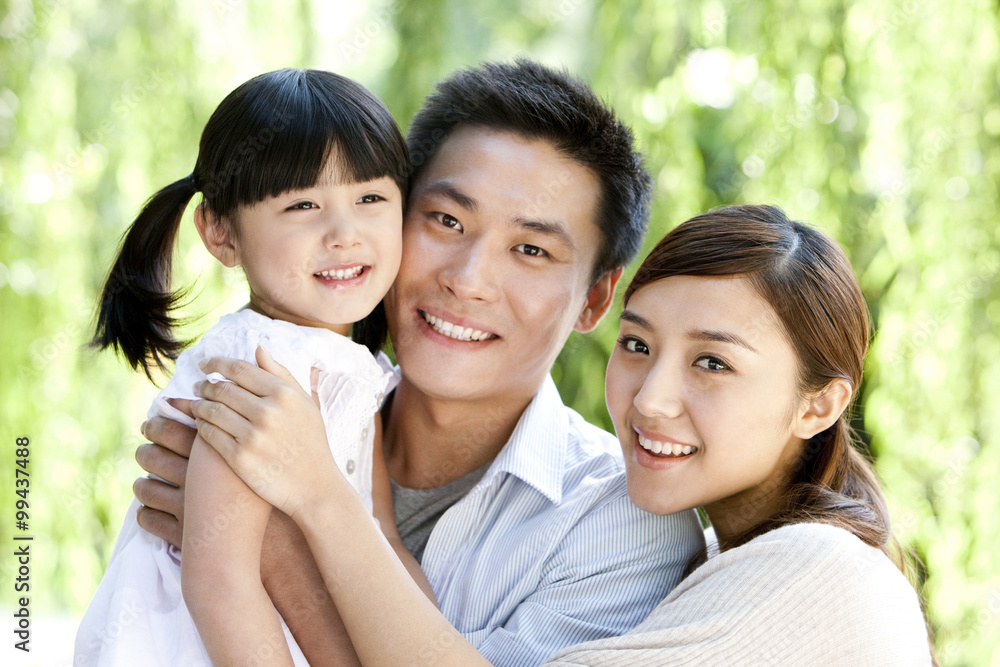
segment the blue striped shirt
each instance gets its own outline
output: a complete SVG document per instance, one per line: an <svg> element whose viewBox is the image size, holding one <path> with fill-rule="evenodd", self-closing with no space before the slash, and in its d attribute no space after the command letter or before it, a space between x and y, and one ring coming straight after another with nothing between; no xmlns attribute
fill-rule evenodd
<svg viewBox="0 0 1000 667"><path fill-rule="evenodd" d="M552 379L548 378L520 419L509 441L478 484L442 516L431 534L421 563L445 616L493 664L505 667L537 665L557 650L584 641L623 634L644 619L679 581L690 558L705 545L697 515L692 511L662 517L643 512L628 501L621 450L615 437L592 425L563 404Z"/></svg>

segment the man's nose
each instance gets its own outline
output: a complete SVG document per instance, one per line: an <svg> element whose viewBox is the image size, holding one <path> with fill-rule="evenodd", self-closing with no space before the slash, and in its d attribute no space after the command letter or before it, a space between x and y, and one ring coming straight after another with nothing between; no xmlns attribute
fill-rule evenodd
<svg viewBox="0 0 1000 667"><path fill-rule="evenodd" d="M439 283L460 299L467 300L493 301L500 293L499 259L495 256L496 250L489 247L484 239L468 243L452 256L448 264L439 274Z"/></svg>

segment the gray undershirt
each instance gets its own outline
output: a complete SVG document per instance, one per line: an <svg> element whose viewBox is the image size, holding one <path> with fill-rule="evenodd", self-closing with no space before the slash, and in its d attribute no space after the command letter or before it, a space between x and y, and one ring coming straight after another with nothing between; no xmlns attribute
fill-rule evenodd
<svg viewBox="0 0 1000 667"><path fill-rule="evenodd" d="M419 563L434 526L444 513L471 490L485 474L491 462L488 462L475 470L443 486L426 489L412 489L404 487L391 480L392 496L396 523L403 544Z"/></svg>

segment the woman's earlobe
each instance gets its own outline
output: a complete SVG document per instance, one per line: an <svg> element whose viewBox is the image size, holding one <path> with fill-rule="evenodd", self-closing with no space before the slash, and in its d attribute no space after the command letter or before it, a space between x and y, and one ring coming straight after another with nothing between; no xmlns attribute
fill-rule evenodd
<svg viewBox="0 0 1000 667"><path fill-rule="evenodd" d="M206 208L204 204L200 204L195 211L195 224L199 234L207 250L226 267L233 267L239 265L240 261L238 251L232 237L232 232L229 225Z"/></svg>
<svg viewBox="0 0 1000 667"><path fill-rule="evenodd" d="M836 378L808 401L803 412L799 416L792 434L806 441L834 424L849 406L853 395L853 388L847 380L840 378Z"/></svg>

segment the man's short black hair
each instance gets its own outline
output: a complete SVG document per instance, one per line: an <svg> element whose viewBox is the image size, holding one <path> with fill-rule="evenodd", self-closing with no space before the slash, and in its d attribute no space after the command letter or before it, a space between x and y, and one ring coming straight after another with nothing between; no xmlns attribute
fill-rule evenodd
<svg viewBox="0 0 1000 667"><path fill-rule="evenodd" d="M458 72L439 83L412 121L407 138L412 168L411 183L417 180L423 167L428 164L457 126L472 126L513 133L528 139L548 140L560 153L591 170L602 183L595 220L605 241L599 250L592 276L592 282L608 271L627 265L639 251L647 228L652 181L635 146L632 133L597 96L587 84L565 72L557 71L532 61L521 59L512 64L490 63Z"/></svg>

